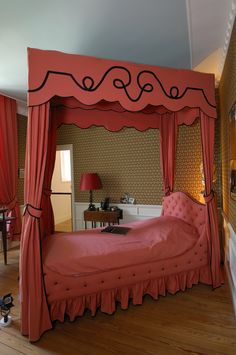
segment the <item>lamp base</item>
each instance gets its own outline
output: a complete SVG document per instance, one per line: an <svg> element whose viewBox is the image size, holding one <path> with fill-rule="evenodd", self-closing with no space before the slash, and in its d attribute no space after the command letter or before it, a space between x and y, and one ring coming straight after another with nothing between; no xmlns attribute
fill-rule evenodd
<svg viewBox="0 0 236 355"><path fill-rule="evenodd" d="M91 203L90 203L88 207L88 210L91 211L95 211L96 209L95 205Z"/></svg>

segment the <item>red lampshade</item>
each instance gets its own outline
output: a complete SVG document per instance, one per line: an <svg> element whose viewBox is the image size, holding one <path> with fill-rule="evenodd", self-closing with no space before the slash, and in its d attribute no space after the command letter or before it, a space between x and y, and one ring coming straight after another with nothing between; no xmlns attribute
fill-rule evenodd
<svg viewBox="0 0 236 355"><path fill-rule="evenodd" d="M102 187L101 181L100 178L97 173L83 173L81 174L80 185L80 190L94 190L101 189Z"/></svg>

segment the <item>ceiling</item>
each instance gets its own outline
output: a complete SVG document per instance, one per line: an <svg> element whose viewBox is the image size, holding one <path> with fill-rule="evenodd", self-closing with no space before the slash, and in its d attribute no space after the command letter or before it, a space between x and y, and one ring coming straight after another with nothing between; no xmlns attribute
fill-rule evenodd
<svg viewBox="0 0 236 355"><path fill-rule="evenodd" d="M150 64L154 65L181 68L185 68L215 73L217 82L219 80L227 50L236 10L236 0L49 0L0 0L0 92L4 94L17 99L18 103L25 103L27 92L27 47L31 47L43 49L53 49L71 53Z"/></svg>

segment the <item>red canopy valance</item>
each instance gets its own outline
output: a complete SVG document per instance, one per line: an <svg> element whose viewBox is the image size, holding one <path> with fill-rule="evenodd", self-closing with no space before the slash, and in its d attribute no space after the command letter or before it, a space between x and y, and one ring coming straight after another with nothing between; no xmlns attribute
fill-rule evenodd
<svg viewBox="0 0 236 355"><path fill-rule="evenodd" d="M174 111L179 111L186 107L191 108L198 108L208 116L216 118L214 87L214 76L210 74L199 73L192 71L158 67L96 58L78 55L67 54L55 51L46 51L28 48L29 82L28 106L32 106L39 105L48 101L54 96L67 97L74 97L81 103L87 105L93 105L99 103L102 99L111 102L118 102L125 110L134 112L141 111L149 105L156 106L164 106L167 110Z"/></svg>

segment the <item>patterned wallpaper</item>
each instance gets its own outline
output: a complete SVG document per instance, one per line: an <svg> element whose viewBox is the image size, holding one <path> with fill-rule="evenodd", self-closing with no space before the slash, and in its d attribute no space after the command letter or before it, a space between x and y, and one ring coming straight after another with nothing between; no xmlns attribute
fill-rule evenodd
<svg viewBox="0 0 236 355"><path fill-rule="evenodd" d="M225 63L219 87L220 106L221 120L221 143L222 165L222 184L223 206L223 211L229 221L236 232L236 202L230 198L229 191L229 147L229 113L232 106L236 100L236 21L232 31L231 38Z"/></svg>
<svg viewBox="0 0 236 355"><path fill-rule="evenodd" d="M139 132L134 129L126 128L119 132L109 132L100 127L94 127L84 130L74 126L65 126L59 127L57 144L73 144L74 154L74 170L76 189L76 201L84 202L88 201L88 193L79 191L78 187L81 172L90 171L99 173L103 184L103 189L99 191L94 191L94 198L96 202L100 202L104 197L109 196L114 203L119 202L120 198L124 192L128 192L136 199L136 203L145 204L161 204L163 195L162 186L162 180L160 168L159 143L159 130L149 130L145 132ZM201 155L200 132L199 122L190 127L182 126L179 129L179 137L177 149L176 189L181 189L190 193L197 199L202 188L200 171Z"/></svg>
<svg viewBox="0 0 236 355"><path fill-rule="evenodd" d="M73 125L62 125L58 130L57 144L73 144L73 148L75 192L75 200L79 202L87 202L89 198L88 193L79 191L79 184L80 174L87 171L96 172L100 175L103 186L102 190L94 191L94 201L99 202L106 197L110 197L111 203L118 203L124 192L128 192L139 204L161 204L163 195L159 153L160 147L159 131L153 129L142 132L129 128L125 128L119 132L110 132L101 127L92 127L88 129L81 129ZM192 126L184 126L179 127L177 150L176 177L175 182L175 190L187 191L197 199L202 189L200 167L201 159L200 125L197 120ZM19 115L18 120L19 146L19 167L23 169L24 163L27 119ZM215 160L220 166L219 121L217 119ZM21 204L23 204L23 179L18 179L18 198ZM220 179L218 175L216 186L219 197L220 195ZM220 197L217 202L220 203Z"/></svg>

